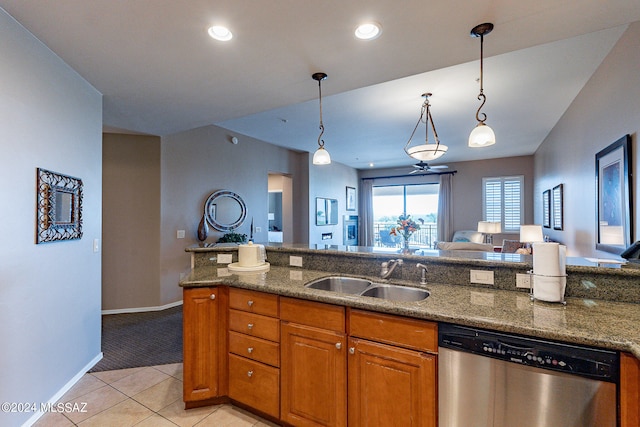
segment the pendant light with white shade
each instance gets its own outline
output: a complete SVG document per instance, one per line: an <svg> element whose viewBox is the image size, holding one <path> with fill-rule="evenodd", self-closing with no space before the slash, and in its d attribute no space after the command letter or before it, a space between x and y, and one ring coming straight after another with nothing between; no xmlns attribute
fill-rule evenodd
<svg viewBox="0 0 640 427"><path fill-rule="evenodd" d="M486 101L486 97L483 91L483 42L484 36L490 33L494 27L492 23L484 23L478 25L472 29L470 33L472 37L480 37L480 92L477 98L482 102L476 113L476 119L478 123L469 136L468 145L470 147L485 147L495 144L495 135L493 130L487 125L485 123L487 117L485 113L480 113L481 108L483 107Z"/></svg>
<svg viewBox="0 0 640 427"><path fill-rule="evenodd" d="M404 148L405 152L411 157L421 161L429 161L437 159L446 153L448 149L447 145L440 144L433 120L431 115L430 108L429 97L433 95L430 93L421 94L425 99L422 105L419 118L409 139ZM425 124L425 144L410 147L411 141L417 129L421 122ZM431 128L434 135L435 143L429 143L428 138L429 122L431 122Z"/></svg>
<svg viewBox="0 0 640 427"><path fill-rule="evenodd" d="M321 139L324 132L324 128L322 116L322 102L321 81L327 79L327 74L323 73L315 73L311 76L314 80L318 81L319 93L319 101L320 123L319 125L320 133L318 137L318 145L319 147L316 151L313 156L313 165L325 165L331 163L331 159L328 151L324 147L324 140Z"/></svg>

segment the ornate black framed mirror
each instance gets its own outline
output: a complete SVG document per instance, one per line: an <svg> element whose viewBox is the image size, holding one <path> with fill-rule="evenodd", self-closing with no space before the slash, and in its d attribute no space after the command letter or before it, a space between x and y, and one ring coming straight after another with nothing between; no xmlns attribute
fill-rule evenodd
<svg viewBox="0 0 640 427"><path fill-rule="evenodd" d="M39 168L37 168L37 195L36 228L36 244L61 240L81 239L82 235L82 208L83 186L82 180L80 179Z"/></svg>

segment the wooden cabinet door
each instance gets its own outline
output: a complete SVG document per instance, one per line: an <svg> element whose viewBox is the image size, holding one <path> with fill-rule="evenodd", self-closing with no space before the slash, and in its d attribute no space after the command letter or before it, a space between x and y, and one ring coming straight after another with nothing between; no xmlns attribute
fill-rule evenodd
<svg viewBox="0 0 640 427"><path fill-rule="evenodd" d="M187 407L197 406L189 403L205 401L226 394L226 375L221 374L227 372L226 365L226 341L224 337L226 333L226 308L225 304L226 288L222 287L195 288L183 289L183 399Z"/></svg>
<svg viewBox="0 0 640 427"><path fill-rule="evenodd" d="M345 334L282 321L281 332L281 420L294 426L346 426L346 394L347 390L346 379L346 339Z"/></svg>
<svg viewBox="0 0 640 427"><path fill-rule="evenodd" d="M433 427L437 426L436 381L436 356L420 352L353 338L349 338L348 373L348 402L349 425L370 427L374 426Z"/></svg>
<svg viewBox="0 0 640 427"><path fill-rule="evenodd" d="M627 353L621 353L620 358L620 423L621 427L631 427L640 425L640 360L636 358L632 355Z"/></svg>

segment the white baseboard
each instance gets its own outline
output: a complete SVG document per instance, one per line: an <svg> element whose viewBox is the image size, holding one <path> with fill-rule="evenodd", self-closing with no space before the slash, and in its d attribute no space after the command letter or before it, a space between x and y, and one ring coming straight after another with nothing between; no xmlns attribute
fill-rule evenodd
<svg viewBox="0 0 640 427"><path fill-rule="evenodd" d="M161 306L151 307L127 308L125 309L120 309L102 310L101 313L103 315L117 314L128 313L137 313L146 312L159 311L178 306L183 304L182 300Z"/></svg>
<svg viewBox="0 0 640 427"><path fill-rule="evenodd" d="M75 375L53 396L46 403L52 405L59 401L61 397L75 385L83 376L103 358L103 354L101 351L99 354ZM36 411L21 427L28 427L33 425L40 417L44 415L44 412Z"/></svg>

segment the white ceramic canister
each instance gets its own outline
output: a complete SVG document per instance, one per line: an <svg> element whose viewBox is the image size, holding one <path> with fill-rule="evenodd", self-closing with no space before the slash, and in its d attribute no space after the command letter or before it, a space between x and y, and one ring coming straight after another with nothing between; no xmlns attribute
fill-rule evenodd
<svg viewBox="0 0 640 427"><path fill-rule="evenodd" d="M266 253L264 245L260 244L254 244L251 240L246 244L239 245L238 250L238 265L241 267L255 267L263 265L265 262L266 257Z"/></svg>

